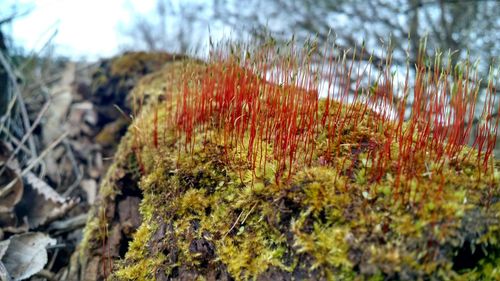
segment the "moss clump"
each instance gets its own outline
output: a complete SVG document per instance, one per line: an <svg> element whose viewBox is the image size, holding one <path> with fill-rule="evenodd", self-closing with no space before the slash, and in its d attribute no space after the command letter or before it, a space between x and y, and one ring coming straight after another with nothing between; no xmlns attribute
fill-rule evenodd
<svg viewBox="0 0 500 281"><path fill-rule="evenodd" d="M143 76L153 73L161 69L166 63L186 58L180 55L174 55L162 52L128 52L124 54L108 60L103 60L92 76L91 93L92 102L97 105L97 110L99 114L99 121L102 125L124 117L116 108L117 106L128 115L132 109L128 96L130 92L138 83Z"/></svg>
<svg viewBox="0 0 500 281"><path fill-rule="evenodd" d="M493 172L481 172L474 157L444 163L441 176L432 176L434 162L423 154L417 161L424 161L429 167L429 173L416 177L401 178L408 197L395 201L400 191L394 190L395 180L390 171L394 163L387 163L388 171L378 182L367 184L370 179L367 175L369 163L365 143L382 142L387 136L372 125L374 113L369 113L355 126L347 125L339 138L340 146L334 158L324 161L325 136L319 136L316 151L309 165L305 165L283 180L276 180L276 166L271 162L253 169L246 162L247 155L236 147L223 147L221 131L209 129L202 133L213 137L197 137L187 150L184 141L169 121L175 102L167 106L157 103L161 94L152 97L129 131L129 150L119 152L130 155L135 137L135 154L143 168L139 186L143 195L140 211L143 221L111 279L122 280L163 280L178 279L201 280L274 280L278 278L294 280L493 280L500 278L497 266L500 256L500 201L498 165ZM203 65L186 63L176 65L148 78L148 84L139 84L134 93L137 97L151 93L147 85L161 85L167 75L179 83L188 77L195 81L187 86L196 87L196 72L204 69ZM167 89L174 98L186 84L173 83ZM263 142L261 154L274 149L269 143ZM154 146L152 135L157 130L159 146ZM392 159L397 159L397 147L391 147ZM464 155L470 148L463 148Z"/></svg>

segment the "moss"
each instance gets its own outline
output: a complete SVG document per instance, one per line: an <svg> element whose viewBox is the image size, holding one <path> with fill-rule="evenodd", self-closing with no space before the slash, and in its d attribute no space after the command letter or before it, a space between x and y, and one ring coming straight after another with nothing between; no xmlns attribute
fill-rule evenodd
<svg viewBox="0 0 500 281"><path fill-rule="evenodd" d="M130 123L128 119L124 116L120 116L119 118L112 122L107 124L95 137L95 142L103 146L103 147L107 147L116 146L117 143L119 143L120 139L127 127Z"/></svg>
<svg viewBox="0 0 500 281"><path fill-rule="evenodd" d="M84 268L91 258L96 255L96 252L102 251L102 241L106 239L105 230L109 225L114 216L114 213L108 214L109 205L114 205L114 200L120 192L116 184L117 179L123 175L123 168L128 169L130 152L131 148L130 137L126 135L123 139L118 148L115 161L110 167L100 186L98 202L96 204L89 212L88 219L83 234L82 242L80 243L79 250L80 262Z"/></svg>
<svg viewBox="0 0 500 281"><path fill-rule="evenodd" d="M89 214L87 222L84 231L83 230L82 240L79 245L79 258L82 262L82 264L86 264L88 261L86 256L90 247L89 243L92 238L95 237L99 227L99 220L93 213L93 209Z"/></svg>
<svg viewBox="0 0 500 281"><path fill-rule="evenodd" d="M472 280L480 279L493 280L499 275L496 264L499 260L500 215L499 190L490 187L499 183L498 170L480 177L474 156L458 162L447 161L439 177L437 165L423 153L414 160L430 168L419 177L403 177L401 188L409 189L408 196L400 200L394 200L401 192L396 189L391 162L380 181L372 183L367 173L370 163L364 147L367 143L383 143L386 134L381 130L375 130L369 115L356 126L348 125L338 139L339 144L335 157L326 154L325 136L320 136L310 165L300 161L290 177L275 182L277 164L270 162L253 170L246 162L246 152L232 148L224 148L217 140L222 139L216 130L207 132L212 138L196 138L189 150L167 120L176 101L158 106L158 100L174 97L180 91L182 78L196 79L197 73L205 67L199 64L180 63L170 65L161 72L151 75L136 87L132 95L138 100L148 98L141 113L134 121L114 164L127 161L129 170L134 142L138 149L135 162L144 168L140 185L144 198L140 208L143 223L134 236L124 260L118 264L114 278L122 280L151 280L159 276L194 279L226 273L236 280L253 280L277 271L291 279L366 280L422 280L427 279ZM115 167L110 170L101 190L102 196L109 198L120 192L112 182ZM159 147L153 145L154 113L158 116ZM273 149L270 144L264 143L256 158ZM458 266L457 259L474 259L472 265ZM398 158L397 147L391 147L392 161ZM474 255L475 251L486 251L487 255ZM465 251L466 246L475 248L474 253ZM88 227L90 232L96 227L93 221ZM470 149L464 148L463 155Z"/></svg>
<svg viewBox="0 0 500 281"><path fill-rule="evenodd" d="M155 278L155 273L164 261L166 257L161 253L154 253L155 255L144 245L144 241L150 241L158 228L158 223L154 218L155 211L151 203L155 199L150 198L148 194L143 200L141 204L140 211L144 222L135 233L132 241L129 245L125 258L127 261L127 266L120 267L110 278L112 280L151 280Z"/></svg>
<svg viewBox="0 0 500 281"><path fill-rule="evenodd" d="M184 58L183 56L179 55L174 55L166 53L158 52L130 52L117 57L112 61L111 68L111 75L115 75L119 76L130 75L133 73L141 73L145 74L153 71L150 70L160 69L166 62Z"/></svg>
<svg viewBox="0 0 500 281"><path fill-rule="evenodd" d="M348 245L344 242L349 230L345 226L337 225L325 225L314 221L311 233L303 232L302 229L308 216L308 211L302 213L297 221L292 222L291 228L296 237L294 246L297 248L297 253L307 253L313 256L315 262L312 266L312 269L322 266L338 268L348 271L352 269L352 264L349 260L347 255L348 251Z"/></svg>

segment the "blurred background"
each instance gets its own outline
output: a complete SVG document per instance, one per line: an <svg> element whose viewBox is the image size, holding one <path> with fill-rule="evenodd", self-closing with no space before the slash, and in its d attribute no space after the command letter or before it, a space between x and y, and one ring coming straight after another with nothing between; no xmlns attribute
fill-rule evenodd
<svg viewBox="0 0 500 281"><path fill-rule="evenodd" d="M27 52L38 52L49 42L55 54L76 59L93 59L110 56L125 50L165 50L178 53L201 54L206 51L209 35L216 41L221 38L241 39L258 38L269 33L279 39L289 39L293 33L299 42L316 35L320 42L325 40L329 32L335 36L339 45L348 48L361 45L364 40L369 52L381 45L380 41L391 41L397 60L403 60L408 45L410 45L410 56L414 58L420 37L427 36L429 49L436 49L458 51L463 58L468 50L472 58L481 59L484 68L494 58L500 55L499 41L500 37L500 2L493 0L295 0L205 0L154 0L148 1L114 0L103 1L49 0L0 0L0 27L10 41L10 47Z"/></svg>

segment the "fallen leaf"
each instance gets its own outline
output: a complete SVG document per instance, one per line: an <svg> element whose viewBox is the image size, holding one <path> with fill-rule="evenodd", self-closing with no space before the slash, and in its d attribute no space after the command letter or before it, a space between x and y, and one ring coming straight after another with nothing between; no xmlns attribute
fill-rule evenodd
<svg viewBox="0 0 500 281"><path fill-rule="evenodd" d="M72 101L72 96L71 92L72 90L71 85L75 78L75 69L76 67L74 63L68 63L65 68L60 81L49 91L52 99L50 106L50 108L47 113L46 120L43 125L42 132L43 130L43 140L45 145L48 145L54 141L62 132L62 124L64 124Z"/></svg>
<svg viewBox="0 0 500 281"><path fill-rule="evenodd" d="M0 242L0 249L5 246L6 249L0 257L0 259L9 275L14 281L27 279L42 270L46 264L48 259L47 254L46 247L52 245L56 245L56 240L51 238L47 235L39 232L33 233L27 233L11 236L8 240Z"/></svg>
<svg viewBox="0 0 500 281"><path fill-rule="evenodd" d="M24 186L22 181L18 174L19 173L7 166L4 171L2 175L0 175L0 193L3 195L0 195L0 227L2 227L4 232L5 230L11 227L17 227L18 220L14 212L14 208L20 201L23 195L24 191ZM15 183L9 187L8 187L11 182Z"/></svg>
<svg viewBox="0 0 500 281"><path fill-rule="evenodd" d="M31 185L32 188L36 190L38 194L42 195L45 199L50 200L54 202L63 203L67 200L64 198L51 187L44 181L40 179L34 174L30 172L28 172L25 176L26 182Z"/></svg>
<svg viewBox="0 0 500 281"><path fill-rule="evenodd" d="M92 179L87 179L89 180L82 180L80 184L81 188L85 191L87 196L87 200L89 204L93 204L95 201L97 193L97 185L96 181Z"/></svg>
<svg viewBox="0 0 500 281"><path fill-rule="evenodd" d="M25 177L26 183L24 190L24 194L21 201L18 204L16 208L16 214L18 218L26 217L30 228L31 229L44 225L65 214L70 209L76 205L77 201L72 199L66 199L59 194L51 187L48 184L31 173L27 173Z"/></svg>
<svg viewBox="0 0 500 281"><path fill-rule="evenodd" d="M21 200L23 193L23 184L21 179L18 174L12 169L8 167L5 167L4 173L0 175L0 189L3 194L0 198L0 213L11 212L14 206ZM8 184L15 180L15 184L7 190L5 189Z"/></svg>

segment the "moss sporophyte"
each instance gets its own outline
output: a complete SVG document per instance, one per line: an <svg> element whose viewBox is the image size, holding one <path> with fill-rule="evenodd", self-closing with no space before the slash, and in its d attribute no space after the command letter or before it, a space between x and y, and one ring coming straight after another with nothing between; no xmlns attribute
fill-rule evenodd
<svg viewBox="0 0 500 281"><path fill-rule="evenodd" d="M114 266L114 278L120 280L152 280L161 276L175 278L189 273L192 278L210 279L212 275L244 280L280 275L290 279L366 280L403 279L499 280L500 271L496 265L500 259L500 173L493 154L499 123L496 86L498 70L493 71L486 81L480 82L476 65L465 60L453 66L450 59L444 63L439 52L432 62L421 55L414 67L407 66L401 81L391 70L391 57L378 68L362 62L363 54L340 52L325 48L322 64L314 63L311 50L290 44L267 44L260 48L230 44L212 51L208 63L187 61L169 65L157 75L143 80L133 92L133 99L143 105L129 130L128 147L140 172L140 186L144 197L140 208L143 220L123 261ZM149 89L150 85L159 85L159 91ZM475 259L464 265L460 259Z"/></svg>

